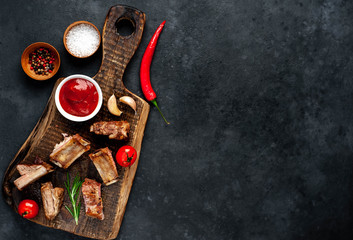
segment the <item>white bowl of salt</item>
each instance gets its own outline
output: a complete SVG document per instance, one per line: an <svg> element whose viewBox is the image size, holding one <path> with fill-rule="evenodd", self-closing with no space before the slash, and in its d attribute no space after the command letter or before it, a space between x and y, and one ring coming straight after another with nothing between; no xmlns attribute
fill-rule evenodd
<svg viewBox="0 0 353 240"><path fill-rule="evenodd" d="M101 36L99 31L95 25L87 21L77 21L68 26L64 34L63 40L66 50L73 56L79 58L86 58L94 54L98 49L100 45L101 41Z"/></svg>

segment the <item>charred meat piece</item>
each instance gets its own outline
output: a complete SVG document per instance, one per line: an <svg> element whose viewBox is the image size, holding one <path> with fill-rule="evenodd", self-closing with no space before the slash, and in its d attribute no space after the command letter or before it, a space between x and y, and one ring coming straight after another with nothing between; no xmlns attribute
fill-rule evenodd
<svg viewBox="0 0 353 240"><path fill-rule="evenodd" d="M43 184L42 183L41 192L42 199L45 215L45 216L48 220L52 220L57 216L60 211L60 208L62 204L64 196L64 189L59 187L53 188L53 186L51 182L47 182Z"/></svg>
<svg viewBox="0 0 353 240"><path fill-rule="evenodd" d="M44 162L40 164L31 164L33 165L21 164L17 165L16 167L19 172L21 176L14 181L15 186L21 191L23 188L37 180L48 173L53 172L53 167L49 164Z"/></svg>
<svg viewBox="0 0 353 240"><path fill-rule="evenodd" d="M93 132L98 135L109 135L109 139L126 140L128 139L128 134L130 130L130 124L126 121L111 121L107 122L105 121L100 121L102 122L97 122L90 126L90 132Z"/></svg>
<svg viewBox="0 0 353 240"><path fill-rule="evenodd" d="M82 138L79 134L74 134L76 135L65 137L63 141L60 143L55 145L53 152L50 155L50 161L51 161L58 166L65 169L69 167L74 161L82 155L82 154L90 149L90 142Z"/></svg>
<svg viewBox="0 0 353 240"><path fill-rule="evenodd" d="M105 185L109 185L118 181L118 174L116 166L114 160L112 156L111 151L108 147L97 150L96 152L89 155L90 159L92 160L102 179Z"/></svg>
<svg viewBox="0 0 353 240"><path fill-rule="evenodd" d="M82 192L84 200L85 205L85 209L86 215L101 220L104 220L103 207L101 195L101 184L91 179L85 178L85 180L82 185Z"/></svg>

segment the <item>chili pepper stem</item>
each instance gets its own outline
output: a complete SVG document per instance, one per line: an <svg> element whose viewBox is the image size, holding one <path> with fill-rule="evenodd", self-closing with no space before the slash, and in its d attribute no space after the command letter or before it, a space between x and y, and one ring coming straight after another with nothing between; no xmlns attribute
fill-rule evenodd
<svg viewBox="0 0 353 240"><path fill-rule="evenodd" d="M157 101L156 103L156 99L155 99L151 100L151 101L156 108L157 108L160 113L162 117L166 123L167 124L169 125L170 124L166 119L162 113L159 107L158 106Z"/></svg>

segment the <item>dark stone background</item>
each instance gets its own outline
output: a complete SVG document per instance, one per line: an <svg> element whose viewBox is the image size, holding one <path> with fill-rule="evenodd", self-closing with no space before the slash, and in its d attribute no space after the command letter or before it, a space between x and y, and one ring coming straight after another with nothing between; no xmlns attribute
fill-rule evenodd
<svg viewBox="0 0 353 240"><path fill-rule="evenodd" d="M167 22L159 41L151 71L151 76L161 109L172 124L166 127L156 108L151 109L145 132L138 169L118 239L176 239L239 239L243 240L302 239L352 239L353 175L352 147L353 139L353 80L353 2L322 0L305 1L253 0L186 1L104 1L82 0L75 1L23 0L9 1L1 0L0 29L0 137L0 168L1 178L9 163L30 133L43 111L56 79L76 73L94 76L100 66L101 52L86 60L75 59L65 51L62 41L64 31L68 25L77 20L89 20L101 30L109 7L118 3L134 6L147 14L146 25L141 44L125 72L124 83L134 93L143 96L139 83L139 65L145 48L154 31L163 20ZM38 41L48 42L57 48L62 58L61 68L55 78L45 82L36 82L25 75L20 66L20 54L30 44ZM85 239L62 231L46 228L23 219L13 212L4 201L0 201L0 239Z"/></svg>

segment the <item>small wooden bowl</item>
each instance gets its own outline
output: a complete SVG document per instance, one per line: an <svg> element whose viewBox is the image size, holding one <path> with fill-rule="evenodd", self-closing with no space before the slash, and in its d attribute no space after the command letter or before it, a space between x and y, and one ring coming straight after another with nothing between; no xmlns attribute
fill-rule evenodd
<svg viewBox="0 0 353 240"><path fill-rule="evenodd" d="M71 55L77 58L87 58L93 55L98 49L101 43L101 36L100 32L97 27L93 24L87 21L76 21L68 26L64 33L63 38L63 42L66 49L70 54ZM79 56L75 55L71 52L70 51L67 45L66 37L69 31L74 27L81 24L86 24L91 26L94 27L97 32L99 36L99 44L97 46L96 50L92 52L92 54L85 56Z"/></svg>
<svg viewBox="0 0 353 240"><path fill-rule="evenodd" d="M57 50L51 45L47 43L43 42L36 42L27 47L23 52L21 58L21 64L24 71L27 75L33 79L41 81L50 79L52 77L57 73L60 67L60 56ZM54 64L54 68L51 73L48 73L48 75L42 75L36 74L33 69L32 71L30 68L31 66L29 62L29 55L37 49L42 47L43 48L47 48L48 50L54 54L55 61Z"/></svg>

